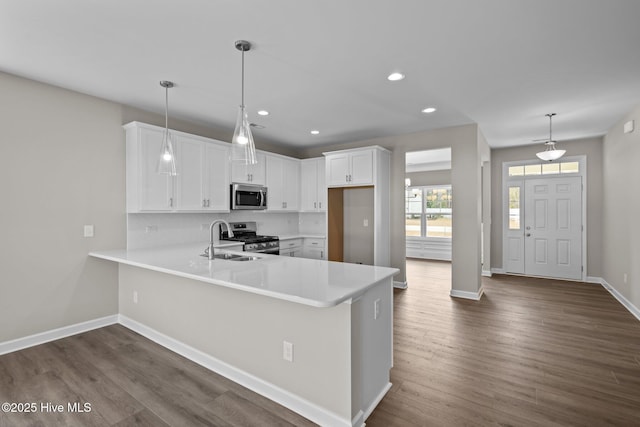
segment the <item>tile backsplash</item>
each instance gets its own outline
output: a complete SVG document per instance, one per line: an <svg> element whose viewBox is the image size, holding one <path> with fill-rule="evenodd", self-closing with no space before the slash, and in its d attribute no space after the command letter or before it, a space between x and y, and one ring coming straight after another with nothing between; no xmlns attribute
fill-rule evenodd
<svg viewBox="0 0 640 427"><path fill-rule="evenodd" d="M216 219L223 219L230 222L245 221L255 221L257 225L257 232L264 235L325 234L325 213L272 213L256 211L240 211L229 213L132 213L127 215L127 249L139 249L160 246L166 246L201 242L206 245L209 240L209 224ZM216 240L219 232L215 231Z"/></svg>

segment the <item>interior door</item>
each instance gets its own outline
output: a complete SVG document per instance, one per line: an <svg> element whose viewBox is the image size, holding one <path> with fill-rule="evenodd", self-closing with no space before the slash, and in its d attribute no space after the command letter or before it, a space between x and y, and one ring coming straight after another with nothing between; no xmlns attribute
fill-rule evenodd
<svg viewBox="0 0 640 427"><path fill-rule="evenodd" d="M551 178L525 179L524 204L524 273L529 275L582 280L582 177L560 177Z"/></svg>

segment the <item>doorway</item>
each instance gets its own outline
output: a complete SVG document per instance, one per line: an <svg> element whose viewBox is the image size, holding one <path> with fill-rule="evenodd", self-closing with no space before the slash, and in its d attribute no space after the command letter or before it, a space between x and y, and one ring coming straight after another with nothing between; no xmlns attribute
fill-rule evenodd
<svg viewBox="0 0 640 427"><path fill-rule="evenodd" d="M565 161L553 164L551 168L546 164L538 164L511 166L504 167L508 175L506 181L503 202L505 206L505 213L503 223L503 240L504 268L506 273L574 280L583 280L585 252L584 223L584 213L583 168L579 166L585 162Z"/></svg>

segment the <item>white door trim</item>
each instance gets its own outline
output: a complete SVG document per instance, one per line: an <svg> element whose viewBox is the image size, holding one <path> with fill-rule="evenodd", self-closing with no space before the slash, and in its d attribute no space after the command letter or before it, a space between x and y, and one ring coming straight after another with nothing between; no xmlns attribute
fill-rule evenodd
<svg viewBox="0 0 640 427"><path fill-rule="evenodd" d="M522 182L524 187L524 181L542 177L548 178L574 176L581 176L583 185L582 196L582 222L583 226L582 235L582 266L584 267L582 271L582 281L586 281L588 268L587 263L587 190L588 186L587 171L587 159L586 155L580 155L578 156L569 156L561 158L557 163L566 162L579 162L579 172L574 174L563 174L529 175L509 177L508 172L509 167L523 165L539 164L542 162L536 159L504 162L502 164L502 248L503 252L502 261L502 269L505 270L507 265L507 245L509 217L508 206L508 192L509 182L518 181Z"/></svg>

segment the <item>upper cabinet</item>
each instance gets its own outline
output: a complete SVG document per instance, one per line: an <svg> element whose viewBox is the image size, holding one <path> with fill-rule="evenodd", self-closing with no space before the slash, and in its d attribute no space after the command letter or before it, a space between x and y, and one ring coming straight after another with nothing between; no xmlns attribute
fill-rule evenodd
<svg viewBox="0 0 640 427"><path fill-rule="evenodd" d="M198 137L179 135L176 139L176 156L178 175L176 179L176 210L183 211L210 211L217 212L229 210L229 144L220 142L208 141Z"/></svg>
<svg viewBox="0 0 640 427"><path fill-rule="evenodd" d="M300 210L304 212L315 212L326 211L327 189L325 175L326 175L325 166L325 160L323 156L322 158L314 158L301 160L301 203Z"/></svg>
<svg viewBox="0 0 640 427"><path fill-rule="evenodd" d="M261 152L256 152L257 164L252 165L248 165L235 163L231 165L231 182L236 183L244 183L264 185L266 181L265 154Z"/></svg>
<svg viewBox="0 0 640 427"><path fill-rule="evenodd" d="M266 155L266 183L268 194L268 211L298 211L300 208L300 161L296 159L275 155Z"/></svg>
<svg viewBox="0 0 640 427"><path fill-rule="evenodd" d="M367 185L373 185L374 181L374 155L375 149L368 148L364 149L345 150L331 153L325 153L326 159L326 174L327 186L332 187L358 186Z"/></svg>
<svg viewBox="0 0 640 427"><path fill-rule="evenodd" d="M127 212L216 211L229 211L229 144L172 130L178 176L159 175L155 172L161 147L164 129L160 127L134 122L124 126L126 132L127 204Z"/></svg>
<svg viewBox="0 0 640 427"><path fill-rule="evenodd" d="M173 211L175 204L175 182L174 177L157 174L156 169L162 144L163 128L142 126L138 123L134 122L125 126L126 136L126 162L127 212L164 211Z"/></svg>

